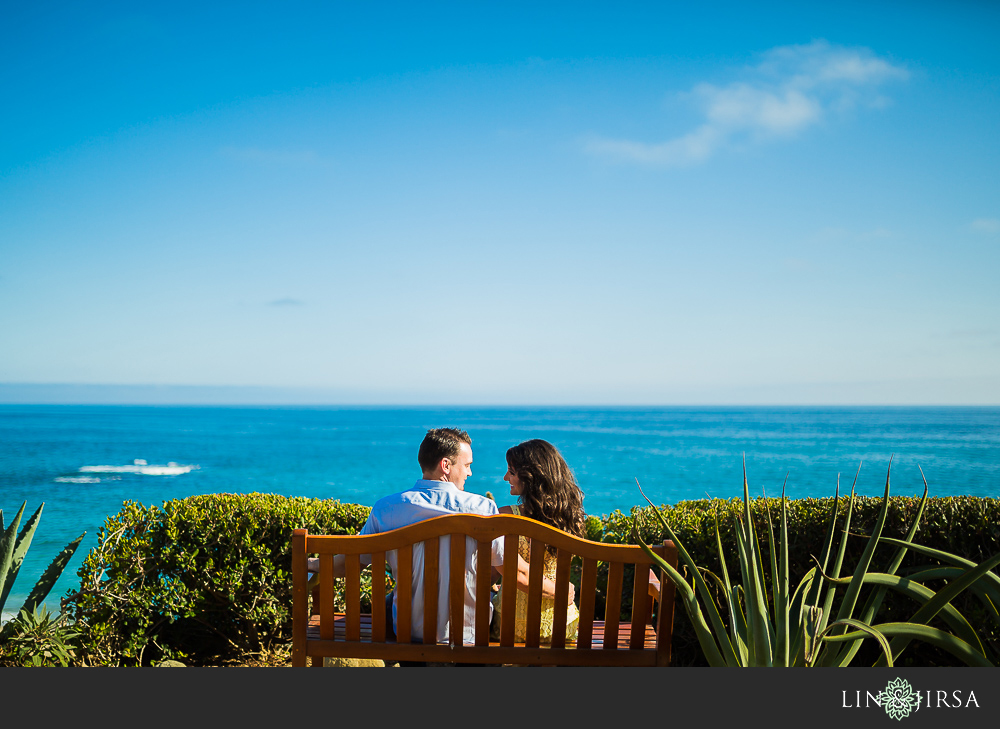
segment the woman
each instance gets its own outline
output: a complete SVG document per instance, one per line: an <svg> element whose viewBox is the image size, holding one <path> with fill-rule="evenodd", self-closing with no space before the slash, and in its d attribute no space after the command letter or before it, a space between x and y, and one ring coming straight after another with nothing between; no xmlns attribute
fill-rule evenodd
<svg viewBox="0 0 1000 729"><path fill-rule="evenodd" d="M510 494L518 497L517 505L500 507L500 512L524 516L558 528L580 538L585 538L585 517L582 505L583 495L570 469L557 449L547 441L534 439L522 443L509 449L506 454L508 469L503 479L510 484ZM516 596L515 629L515 642L525 641L527 617L527 594L519 589ZM540 640L544 643L551 642L554 607L553 599L543 598ZM570 604L567 613L566 640L576 640L580 613L575 605ZM544 558L544 577L554 581L556 576L556 556L553 550L547 549ZM526 561L530 558L530 545L525 536L520 538L518 554ZM502 587L494 597L495 611L500 612Z"/></svg>

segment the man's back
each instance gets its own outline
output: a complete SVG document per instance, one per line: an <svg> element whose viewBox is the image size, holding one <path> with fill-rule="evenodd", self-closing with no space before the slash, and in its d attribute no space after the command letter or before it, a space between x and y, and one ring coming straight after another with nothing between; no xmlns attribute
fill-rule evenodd
<svg viewBox="0 0 1000 729"><path fill-rule="evenodd" d="M446 481L427 480L421 479L410 489L380 499L373 507L368 520L361 530L361 534L381 533L449 513L466 513L490 515L499 513L494 501L459 489L455 485ZM472 539L467 537L466 556L465 629L462 641L470 643L474 640L476 566L475 554L478 544ZM422 545L416 545L413 550L412 628L414 636L422 636L424 595L423 575L424 553ZM442 537L439 555L439 577L438 604L444 607L448 604L450 537ZM449 611L439 609L437 635L439 641L448 640ZM492 547L491 564L500 565L503 560L503 540L495 540ZM398 576L397 554L391 551L387 556L394 577ZM393 625L396 623L396 597L393 602Z"/></svg>

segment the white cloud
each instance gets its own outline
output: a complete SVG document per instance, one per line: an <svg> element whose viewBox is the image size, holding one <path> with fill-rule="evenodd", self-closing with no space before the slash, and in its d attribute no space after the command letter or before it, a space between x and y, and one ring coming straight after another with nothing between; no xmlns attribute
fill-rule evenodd
<svg viewBox="0 0 1000 729"><path fill-rule="evenodd" d="M701 85L694 91L701 97L708 122L707 127L721 131L748 128L775 134L794 132L817 121L822 111L819 103L796 89L784 89L777 93L763 90L741 82L722 89L706 84Z"/></svg>
<svg viewBox="0 0 1000 729"><path fill-rule="evenodd" d="M765 53L762 62L754 69L763 77L771 76L781 83L785 83L798 88L816 88L826 84L845 83L855 85L875 84L894 79L905 80L909 75L905 69L878 58L868 48L847 48L833 45L822 39L808 44L779 47Z"/></svg>
<svg viewBox="0 0 1000 729"><path fill-rule="evenodd" d="M846 112L863 103L872 108L884 108L890 101L875 89L886 81L907 79L906 70L874 55L869 49L837 47L821 40L807 45L778 47L765 53L760 64L745 71L746 78L723 86L701 83L682 97L692 101L700 108L705 120L692 131L664 142L650 143L591 136L584 144L587 152L615 159L655 165L676 166L704 161L730 141L758 142L793 135L824 120L832 114Z"/></svg>
<svg viewBox="0 0 1000 729"><path fill-rule="evenodd" d="M969 226L974 232L991 233L996 233L1000 232L1000 219L992 218L980 218L973 221Z"/></svg>
<svg viewBox="0 0 1000 729"><path fill-rule="evenodd" d="M676 166L689 163L702 161L710 155L718 143L716 130L706 125L682 137L658 144L647 144L623 140L616 140L594 137L587 141L585 147L589 152L637 162L657 165Z"/></svg>

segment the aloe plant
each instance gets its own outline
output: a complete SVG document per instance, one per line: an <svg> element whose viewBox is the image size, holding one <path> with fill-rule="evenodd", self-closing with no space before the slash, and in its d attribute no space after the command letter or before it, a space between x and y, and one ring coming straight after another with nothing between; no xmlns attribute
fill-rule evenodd
<svg viewBox="0 0 1000 729"><path fill-rule="evenodd" d="M5 530L2 510L0 510L0 611L2 611L16 579L37 527L44 504L43 502L24 525L20 532L17 531L26 506L25 501L9 526ZM37 581L20 610L32 613L46 598L75 552L87 532L84 532L60 552ZM8 630L9 622L0 633L1 636Z"/></svg>
<svg viewBox="0 0 1000 729"><path fill-rule="evenodd" d="M790 597L786 497L782 487L780 539L776 542L768 509L770 591L764 577L764 559L751 513L745 465L742 515L733 515L740 568L740 583L731 582L723 551L716 508L716 540L722 576L698 567L658 509L653 509L692 576L690 583L678 570L654 553L641 539L633 516L633 536L676 586L710 666L848 666L865 639L875 639L883 652L877 664L891 666L911 640L925 640L955 655L968 665L993 666L975 631L951 603L960 592L971 587L1000 625L1000 578L989 571L1000 563L1000 553L977 565L956 556L923 547L913 541L927 498L927 483L915 517L904 541L881 536L889 506L890 461L879 517L851 577L840 577L856 493L853 485L838 548L833 555L839 500L839 483L833 502L824 548L816 566L807 572ZM888 589L903 593L921 604L909 621L872 624ZM949 567L927 567L905 577L895 575L908 549L948 563ZM898 547L885 572L869 572L875 550L881 543ZM705 578L710 579L722 594L728 617L727 625ZM920 580L948 578L948 585L935 593ZM858 615L854 613L864 585L875 587ZM926 625L936 616L943 620L951 632ZM833 610L836 589L846 588L835 616Z"/></svg>

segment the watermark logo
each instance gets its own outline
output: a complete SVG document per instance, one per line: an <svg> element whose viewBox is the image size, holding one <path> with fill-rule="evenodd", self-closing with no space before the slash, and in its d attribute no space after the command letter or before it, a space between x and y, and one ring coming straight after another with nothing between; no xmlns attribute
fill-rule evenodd
<svg viewBox="0 0 1000 729"><path fill-rule="evenodd" d="M896 720L901 720L912 712L919 710L923 697L920 693L914 691L909 682L901 677L887 683L886 689L878 695L879 702L884 709L887 715Z"/></svg>
<svg viewBox="0 0 1000 729"><path fill-rule="evenodd" d="M898 677L886 683L885 689L879 692L856 690L852 695L846 690L842 691L842 708L848 709L859 708L881 708L889 718L899 721L921 710L979 708L979 703L973 690L956 689L926 688L916 689L905 679Z"/></svg>

